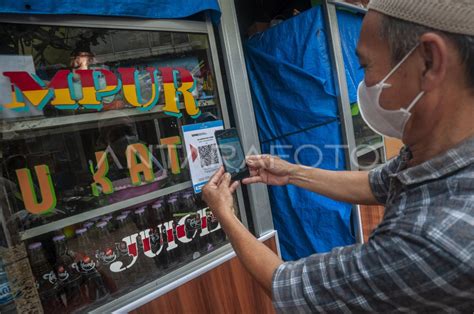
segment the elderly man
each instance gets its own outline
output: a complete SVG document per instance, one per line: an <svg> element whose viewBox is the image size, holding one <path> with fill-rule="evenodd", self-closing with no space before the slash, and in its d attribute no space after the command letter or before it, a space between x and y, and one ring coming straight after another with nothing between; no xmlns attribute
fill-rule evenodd
<svg viewBox="0 0 474 314"><path fill-rule="evenodd" d="M272 185L293 184L338 200L362 204L384 204L386 209L383 220L370 237L368 243L338 248L328 253L315 255L293 262L285 263L271 251L252 236L232 213L232 195L239 182L230 183L230 176L220 169L203 189L204 198L219 220L240 259L249 271L272 296L275 308L282 312L470 312L474 311L474 0L372 0L363 24L357 51L361 64L365 70L365 78L358 91L360 109L368 125L383 135L401 138L406 146L398 156L383 166L370 172L333 172L290 164L276 157L264 155L248 157L247 162L251 170L251 177L243 180L244 185L259 182Z"/></svg>

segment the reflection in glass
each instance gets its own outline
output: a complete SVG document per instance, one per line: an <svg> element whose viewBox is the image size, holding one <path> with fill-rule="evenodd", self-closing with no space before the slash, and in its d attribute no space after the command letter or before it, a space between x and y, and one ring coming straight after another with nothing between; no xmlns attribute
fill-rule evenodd
<svg viewBox="0 0 474 314"><path fill-rule="evenodd" d="M0 72L27 73L22 76L1 76L0 123L1 144L0 167L1 245L7 247L24 244L39 291L39 296L44 308L54 312L86 311L105 303L204 255L225 243L225 235L216 220L199 197L190 190L189 173L181 137L181 126L213 119L222 119L207 35L163 32L153 32L10 24L0 24L0 33L4 39L0 45Z"/></svg>

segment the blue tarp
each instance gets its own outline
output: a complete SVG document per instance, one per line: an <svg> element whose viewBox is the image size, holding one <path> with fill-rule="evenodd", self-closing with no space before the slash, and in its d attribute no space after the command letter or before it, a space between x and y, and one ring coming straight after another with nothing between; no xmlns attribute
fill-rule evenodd
<svg viewBox="0 0 474 314"><path fill-rule="evenodd" d="M210 11L213 22L217 22L220 17L220 9L217 0L113 0L109 1L99 0L41 0L35 1L15 0L4 0L0 2L0 13L29 14L93 15L106 16L122 16L146 18L159 19L169 19L184 18L206 10Z"/></svg>
<svg viewBox="0 0 474 314"><path fill-rule="evenodd" d="M341 129L326 33L321 7L316 7L252 37L245 45L248 71L263 152L275 154L291 162L333 170L345 170L344 154L343 149L333 147L342 143ZM280 187L269 187L270 197L275 227L279 233L282 255L285 260L294 260L318 252L326 252L335 247L355 243L351 230L351 204L338 202L291 185ZM363 75L355 55L355 49L360 30L362 17L346 12L338 12L338 17L351 102L356 102L356 88Z"/></svg>

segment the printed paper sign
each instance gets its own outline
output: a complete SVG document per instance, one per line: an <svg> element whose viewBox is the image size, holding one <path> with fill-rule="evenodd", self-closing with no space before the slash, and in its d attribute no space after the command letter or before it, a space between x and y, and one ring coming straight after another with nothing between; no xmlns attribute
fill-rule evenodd
<svg viewBox="0 0 474 314"><path fill-rule="evenodd" d="M27 98L23 97L21 93L17 90L12 90L12 86L9 80L6 76L0 74L0 119L10 119L22 117L27 117L43 115L42 110L34 107ZM2 55L0 59L0 73L11 71L16 71L21 70L36 75L34 61L31 55L22 56L12 55ZM16 102L21 100L28 106L23 110L9 110L3 107L7 104L13 102L14 97Z"/></svg>
<svg viewBox="0 0 474 314"><path fill-rule="evenodd" d="M221 119L217 121L215 121L186 125L182 127L184 139L193 187L195 193L200 193L202 186L206 184L211 176L215 173L222 164L222 160L218 151L217 143L214 134L216 130L223 130L223 123Z"/></svg>

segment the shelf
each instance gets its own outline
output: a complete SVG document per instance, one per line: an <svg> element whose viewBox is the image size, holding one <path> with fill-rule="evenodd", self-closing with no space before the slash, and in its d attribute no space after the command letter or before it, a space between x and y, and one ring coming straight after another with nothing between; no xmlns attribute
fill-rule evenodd
<svg viewBox="0 0 474 314"><path fill-rule="evenodd" d="M0 121L0 132L4 140L9 140L19 138L21 138L24 133L56 127L63 127L73 125L77 131L78 128L82 124L94 124L96 127L98 121L114 119L122 117L125 115L131 117L150 116L148 115L161 113L164 105L159 105L149 111L141 111L135 108L131 108L88 113L65 116L47 118L43 117L38 119L34 119L19 121ZM198 100L198 107L206 107L213 106L216 104L214 99L210 99L206 100ZM184 105L180 103L179 108L180 110L184 109Z"/></svg>
<svg viewBox="0 0 474 314"><path fill-rule="evenodd" d="M78 223L100 216L107 214L148 201L176 192L192 187L191 180L172 186L160 189L156 191L105 206L69 217L49 223L20 232L20 236L22 241L53 231Z"/></svg>
<svg viewBox="0 0 474 314"><path fill-rule="evenodd" d="M355 156L360 157L369 153L377 150L383 147L384 145L383 140L382 142L378 142L373 144L369 144L359 145L363 147L359 149L358 149Z"/></svg>

